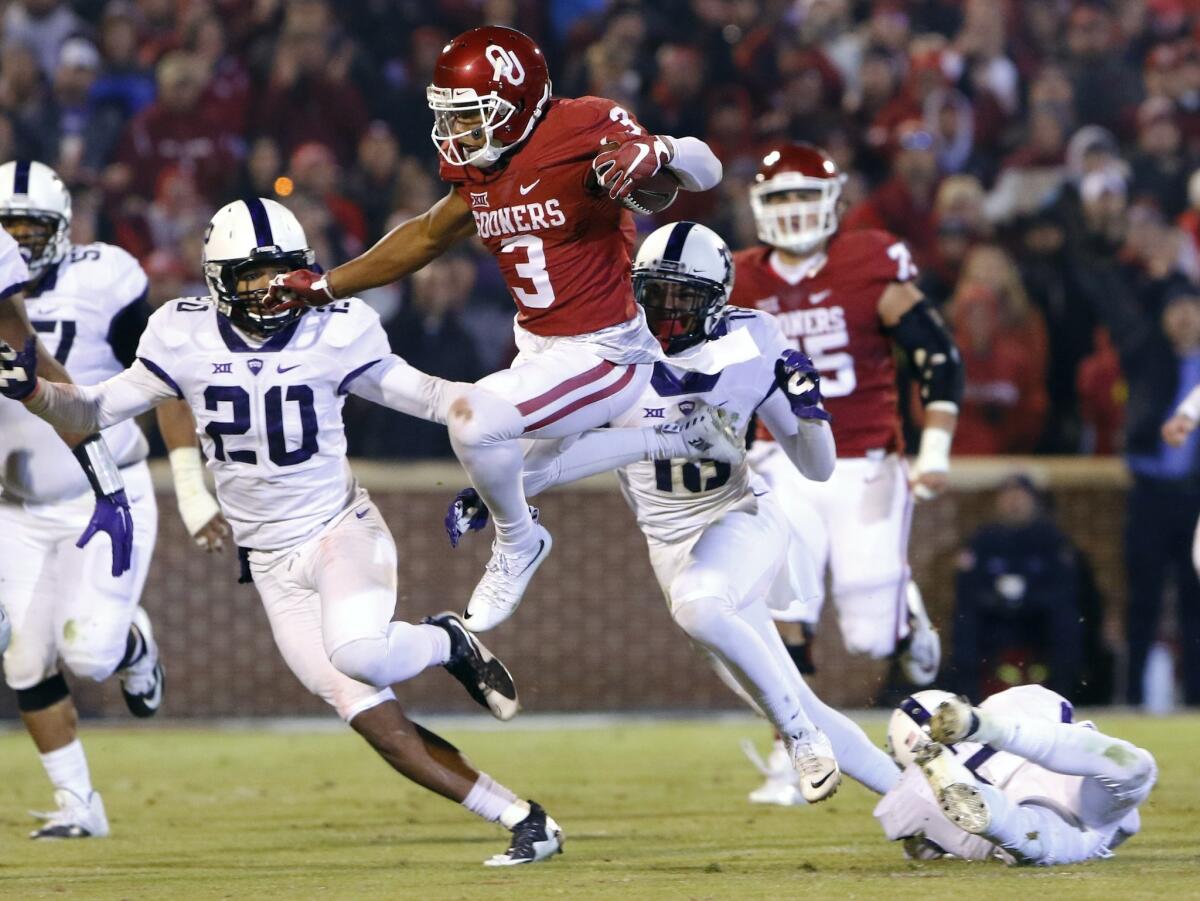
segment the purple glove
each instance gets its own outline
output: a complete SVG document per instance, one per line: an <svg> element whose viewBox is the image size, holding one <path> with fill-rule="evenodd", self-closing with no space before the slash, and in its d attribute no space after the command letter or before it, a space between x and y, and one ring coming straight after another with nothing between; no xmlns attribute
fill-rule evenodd
<svg viewBox="0 0 1200 901"><path fill-rule="evenodd" d="M22 350L18 352L5 342L0 341L0 395L22 402L33 392L37 385L37 339L31 335L26 341Z"/></svg>
<svg viewBox="0 0 1200 901"><path fill-rule="evenodd" d="M444 522L446 532L452 547L456 549L464 534L471 531L479 531L485 527L489 518L488 509L474 488L469 487L460 491L448 509Z"/></svg>
<svg viewBox="0 0 1200 901"><path fill-rule="evenodd" d="M777 385L788 400L794 414L800 419L829 421L833 419L829 413L820 407L821 400L819 372L809 357L800 351L790 349L783 352L775 365L775 379Z"/></svg>
<svg viewBox="0 0 1200 901"><path fill-rule="evenodd" d="M109 535L112 546L112 566L111 571L114 578L118 577L130 569L133 546L133 522L125 490L118 490L112 493L97 496L93 515L86 529L75 545L82 549L98 531Z"/></svg>

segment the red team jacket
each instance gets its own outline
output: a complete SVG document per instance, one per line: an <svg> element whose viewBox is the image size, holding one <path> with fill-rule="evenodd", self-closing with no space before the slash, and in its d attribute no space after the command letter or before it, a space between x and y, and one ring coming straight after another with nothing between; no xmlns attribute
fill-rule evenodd
<svg viewBox="0 0 1200 901"><path fill-rule="evenodd" d="M441 163L440 174L471 207L481 239L495 257L519 311L518 323L530 332L543 336L569 336L589 333L630 320L636 313L630 274L634 229L632 213L590 186L591 165L605 139L621 141L647 133L622 107L602 98L584 97L575 99L553 98L528 140L490 169Z"/></svg>
<svg viewBox="0 0 1200 901"><path fill-rule="evenodd" d="M792 286L770 267L771 247L759 246L734 253L735 281L731 303L776 314L785 335L814 360L822 375L821 388L840 458L860 457L872 450L903 452L903 444L892 343L879 318L877 302L890 283L911 281L919 274L906 245L887 231L869 229L835 233L826 247L827 260L816 272ZM760 426L756 437L770 439L770 435Z"/></svg>

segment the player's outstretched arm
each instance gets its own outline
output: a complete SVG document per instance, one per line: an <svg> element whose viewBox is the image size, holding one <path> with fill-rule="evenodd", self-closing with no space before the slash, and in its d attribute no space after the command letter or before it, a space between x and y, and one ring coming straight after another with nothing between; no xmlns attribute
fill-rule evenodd
<svg viewBox="0 0 1200 901"><path fill-rule="evenodd" d="M354 296L368 289L392 283L418 270L442 254L454 244L475 232L475 222L468 204L453 189L424 213L399 225L363 254L321 275L305 269L275 276L268 290L268 303L275 309L285 309L299 305L320 306L336 299Z"/></svg>
<svg viewBox="0 0 1200 901"><path fill-rule="evenodd" d="M209 552L222 551L230 530L215 499L209 492L203 476L203 462L196 438L196 423L187 402L180 399L170 399L159 404L156 409L157 423L167 449L179 513L188 531L198 546Z"/></svg>
<svg viewBox="0 0 1200 901"><path fill-rule="evenodd" d="M449 408L454 399L474 387L468 383L451 381L430 375L412 366L402 358L394 354L378 361L354 377L345 387L348 392L374 403L420 419L445 425Z"/></svg>
<svg viewBox="0 0 1200 901"><path fill-rule="evenodd" d="M775 388L756 411L780 447L798 470L807 478L817 481L826 481L832 474L836 460L836 447L829 423L831 418L822 406L819 371L806 355L793 349L786 349L775 362Z"/></svg>
<svg viewBox="0 0 1200 901"><path fill-rule="evenodd" d="M964 375L960 354L953 338L933 306L915 286L908 282L895 282L883 291L878 307L881 323L891 336L906 352L910 367L920 386L920 397L925 413L925 422L913 474L913 489L916 500L928 500L944 490L948 482L949 456L964 386Z"/></svg>

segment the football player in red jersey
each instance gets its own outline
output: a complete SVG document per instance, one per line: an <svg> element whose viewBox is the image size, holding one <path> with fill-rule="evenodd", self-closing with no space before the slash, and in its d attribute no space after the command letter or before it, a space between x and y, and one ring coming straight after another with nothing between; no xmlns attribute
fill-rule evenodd
<svg viewBox="0 0 1200 901"><path fill-rule="evenodd" d="M487 26L461 34L444 47L426 94L435 119L431 137L441 156L440 176L452 185L449 193L423 214L398 226L366 253L320 276L304 269L277 277L269 295L277 309L301 303L316 306L403 278L445 252L453 244L476 233L495 256L518 309L515 330L519 355L510 368L487 377L456 397L443 412L457 456L492 513L496 528L493 555L464 612L468 627L478 632L500 623L514 612L532 575L551 550L550 532L531 518L522 488L522 438L563 439L606 424L638 400L662 351L634 300L629 272L633 229L629 195L663 170L671 172L684 190L708 190L721 180L721 164L702 140L649 135L626 110L604 98L554 98L542 51L528 36L507 27Z"/></svg>
<svg viewBox="0 0 1200 901"><path fill-rule="evenodd" d="M801 645L817 621L824 598L824 575L828 567L843 640L848 652L882 659L899 652L903 673L917 685L930 685L940 665L940 642L909 573L907 546L913 500L929 499L945 488L963 378L959 352L938 314L914 284L917 271L907 245L888 232L874 229L838 231L838 206L844 177L826 152L807 144L784 144L765 155L749 195L761 245L735 253L736 281L731 303L775 313L785 334L821 369L821 390L831 415L838 457L833 476L824 484L792 477L765 430L750 454L756 468L785 499L795 538L796 604L779 617L788 645ZM910 472L905 462L894 360L895 346L904 350L918 384L926 418L915 466ZM785 804L797 795L785 784L774 784L769 771L767 784L751 796L753 800Z"/></svg>

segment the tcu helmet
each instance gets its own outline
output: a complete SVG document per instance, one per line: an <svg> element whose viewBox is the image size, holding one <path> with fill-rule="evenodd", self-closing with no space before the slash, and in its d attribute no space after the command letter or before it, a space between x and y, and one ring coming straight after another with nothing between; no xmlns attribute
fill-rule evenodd
<svg viewBox="0 0 1200 901"><path fill-rule="evenodd" d="M497 26L485 26L468 31L455 38L443 48L435 66L432 84L427 87L427 102L435 117L431 137L441 156L452 165L490 166L505 152L519 145L531 132L551 96L551 83L542 50L528 36L514 29ZM482 145L474 149L464 146L460 139L470 136L474 140L485 139Z"/></svg>
<svg viewBox="0 0 1200 901"><path fill-rule="evenodd" d="M263 305L267 288L238 292L238 283L248 272L268 266L280 266L288 270L314 268L315 254L308 245L302 226L291 212L273 199L249 198L228 203L213 216L206 231L203 250L203 267L206 283L219 311L236 325L256 335L270 335L289 324L305 312L304 306L272 312Z"/></svg>
<svg viewBox="0 0 1200 901"><path fill-rule="evenodd" d="M732 256L725 242L712 230L695 222L683 221L661 227L649 235L642 244L632 267L633 288L636 299L644 308L650 330L668 354L678 353L714 336L714 330L733 286L734 272Z"/></svg>
<svg viewBox="0 0 1200 901"><path fill-rule="evenodd" d="M799 254L809 253L838 229L837 207L846 176L840 172L835 162L821 149L806 143L789 143L775 148L764 156L750 191L750 202L760 240L773 247Z"/></svg>
<svg viewBox="0 0 1200 901"><path fill-rule="evenodd" d="M0 222L7 230L14 220L32 220L41 227L39 232L31 232L16 238L32 279L36 281L49 266L62 260L70 246L69 234L72 212L70 193L56 172L44 163L26 160L16 160L0 164Z"/></svg>
<svg viewBox="0 0 1200 901"><path fill-rule="evenodd" d="M886 750L899 766L905 767L914 761L917 747L921 744L930 740L927 724L940 703L955 697L951 692L933 689L917 692L902 700L889 719L886 742Z"/></svg>

